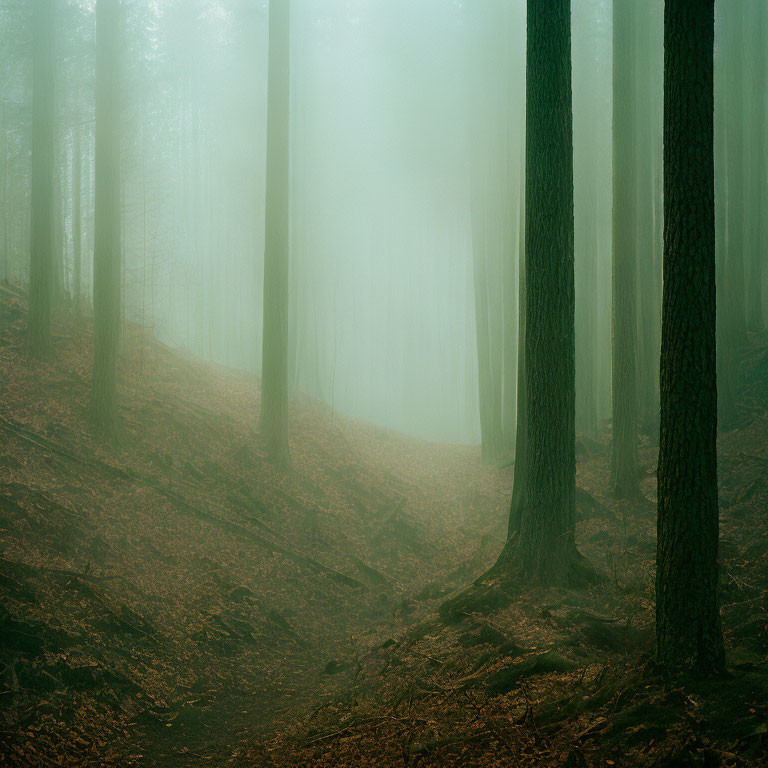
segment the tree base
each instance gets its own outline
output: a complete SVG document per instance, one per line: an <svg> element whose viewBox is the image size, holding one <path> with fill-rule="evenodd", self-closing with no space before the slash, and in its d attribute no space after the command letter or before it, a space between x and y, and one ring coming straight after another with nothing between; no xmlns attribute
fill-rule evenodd
<svg viewBox="0 0 768 768"><path fill-rule="evenodd" d="M603 582L606 578L597 571L590 561L573 544L558 548L557 555L538 559L532 567L527 558L523 557L520 547L519 535L514 535L508 540L495 564L477 581L481 581L487 577L500 577L513 582L520 581L528 585L553 586L574 589L583 589Z"/></svg>

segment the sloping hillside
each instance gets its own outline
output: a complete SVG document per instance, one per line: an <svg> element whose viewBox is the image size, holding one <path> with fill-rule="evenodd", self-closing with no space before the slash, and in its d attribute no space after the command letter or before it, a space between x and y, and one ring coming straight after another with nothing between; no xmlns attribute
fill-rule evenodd
<svg viewBox="0 0 768 768"><path fill-rule="evenodd" d="M645 443L641 451L644 500L631 503L611 498L606 444L579 438L577 542L605 579L588 591L540 590L488 572L503 544L512 471L483 469L476 449L429 444L334 415L319 404L296 397L291 410L292 472L280 473L264 460L257 435L258 380L196 361L126 329L120 379L122 430L114 445L93 439L87 421L90 325L59 315L54 360L33 362L24 355L25 298L15 289L0 291L0 648L0 765L15 766L400 766L760 766L768 759L768 517L768 343L756 338L740 371L742 427L720 440L722 604L731 675L719 681L681 684L661 677L653 665L653 589L655 542L655 450Z"/></svg>
<svg viewBox="0 0 768 768"><path fill-rule="evenodd" d="M91 327L62 313L57 319L55 359L39 363L24 356L25 298L20 292L4 287L0 312L0 572L3 663L0 696L0 759L4 765L165 765L227 764L239 731L266 732L338 690L346 673L380 636L400 633L436 605L447 590L465 583L486 568L501 545L510 472L491 473L479 466L474 449L434 446L363 424L349 422L311 402L295 402L291 414L292 473L282 475L263 459L257 434L258 380L191 360L126 328L120 383L122 430L115 445L93 439L87 420Z"/></svg>
<svg viewBox="0 0 768 768"><path fill-rule="evenodd" d="M655 478L656 450L645 443L641 451L643 501L618 501L610 495L610 461L608 451L589 441L579 440L578 483L578 503L577 544L605 578L590 590L536 589L509 579L508 573L487 574L464 590L455 593L415 627L365 655L345 697L292 725L286 733L265 743L256 742L245 765L380 766L530 766L580 768L588 766L665 767L765 766L768 761L768 372L768 343L755 337L740 369L742 428L722 436L719 447L721 523L721 603L729 666L729 675L717 680L666 679L654 665L654 581L656 535Z"/></svg>

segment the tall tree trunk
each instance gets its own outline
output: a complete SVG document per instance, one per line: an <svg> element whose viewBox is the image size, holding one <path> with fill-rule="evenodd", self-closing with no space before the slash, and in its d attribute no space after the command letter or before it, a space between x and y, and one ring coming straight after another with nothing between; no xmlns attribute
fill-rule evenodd
<svg viewBox="0 0 768 768"><path fill-rule="evenodd" d="M501 559L512 558L514 564L528 579L548 583L578 583L585 579L587 568L575 545L575 321L573 175L570 0L527 0L526 165L526 327L525 360L527 391L527 476L525 500L520 515L520 535L510 540Z"/></svg>
<svg viewBox="0 0 768 768"><path fill-rule="evenodd" d="M745 274L745 256L744 252L745 238L745 152L744 81L745 77L744 46L744 2L725 4L726 17L727 97L728 142L727 235L727 260L728 280L731 284L728 301L726 305L728 322L731 327L730 342L735 349L743 347L746 341Z"/></svg>
<svg viewBox="0 0 768 768"><path fill-rule="evenodd" d="M481 453L483 462L493 462L496 458L498 448L495 438L496 432L492 369L491 362L487 265L487 251L488 229L485 222L485 206L480 204L475 190L472 217L472 226L473 278L477 351L480 420L481 434Z"/></svg>
<svg viewBox="0 0 768 768"><path fill-rule="evenodd" d="M718 603L718 502L716 441L717 435L715 238L713 134L713 84L714 0L665 0L664 131L664 275L660 385L661 397L656 594L657 660L666 667L695 666L708 672L723 668L724 654Z"/></svg>
<svg viewBox="0 0 768 768"><path fill-rule="evenodd" d="M765 66L768 61L768 7L765 0L756 0L752 6L751 43L750 52L754 57L753 75L755 81L751 106L751 162L752 180L750 197L750 229L751 233L750 250L750 278L748 284L748 325L752 331L761 331L765 326L763 299L766 271L764 262L768 256L767 249L765 216L767 197L766 180L768 155L765 146L768 139L765 129L766 113L766 89L768 85L768 73Z"/></svg>
<svg viewBox="0 0 768 768"><path fill-rule="evenodd" d="M52 343L50 322L53 272L53 204L54 182L54 80L53 47L54 12L52 0L38 0L34 5L32 159L30 238L30 297L28 343L30 355L41 357L50 354Z"/></svg>
<svg viewBox="0 0 768 768"><path fill-rule="evenodd" d="M6 132L5 111L5 102L0 98L0 137L3 142L0 148L0 267L2 278L7 284L9 275L9 253L8 248L9 244L8 227L9 222L8 209L8 144Z"/></svg>
<svg viewBox="0 0 768 768"><path fill-rule="evenodd" d="M501 419L502 423L502 453L506 456L513 456L516 444L517 406L517 364L519 340L519 288L517 284L516 271L519 275L520 239L519 233L522 223L519 217L520 199L515 200L513 184L506 180L504 186L504 196L505 208L504 215L502 263L503 285L502 300L503 334L502 343L503 355ZM506 169L510 167L510 143L508 139L505 144Z"/></svg>
<svg viewBox="0 0 768 768"><path fill-rule="evenodd" d="M658 369L660 350L660 264L657 260L656 233L654 222L656 200L662 196L654 171L658 146L656 142L660 106L656 99L657 91L661 91L661 68L657 69L657 61L663 56L660 42L661 18L656 13L656 2L638 4L635 16L634 64L635 98L634 114L636 129L633 182L637 190L635 231L637 240L636 248L637 304L637 361L638 429L656 444L658 440Z"/></svg>
<svg viewBox="0 0 768 768"><path fill-rule="evenodd" d="M518 304L519 320L518 324L517 377L517 415L513 487L507 535L508 539L520 531L520 527L523 505L526 495L527 476L528 410L525 350L526 328L526 285L525 252L525 199L524 195L525 171L521 165L521 189L519 210L518 249L519 282L518 287Z"/></svg>
<svg viewBox="0 0 768 768"><path fill-rule="evenodd" d="M636 383L637 377L636 249L637 243L636 221L635 126L633 61L634 57L634 27L633 0L614 0L613 25L613 194L612 290L613 322L612 360L613 406L612 439L612 482L616 496L629 499L639 494L637 459L638 428Z"/></svg>
<svg viewBox="0 0 768 768"><path fill-rule="evenodd" d="M120 180L120 134L119 75L120 7L119 0L97 0L96 137L95 210L94 235L94 358L91 406L92 417L97 429L111 435L116 425L116 369L120 322L121 239Z"/></svg>
<svg viewBox="0 0 768 768"><path fill-rule="evenodd" d="M72 290L75 312L79 317L81 310L81 296L82 268L81 264L82 248L81 194L81 153L80 126L76 124L73 135L72 160L72 227L73 249L73 281Z"/></svg>
<svg viewBox="0 0 768 768"><path fill-rule="evenodd" d="M734 82L734 57L732 50L734 43L734 11L740 11L740 5L716 3L717 20L718 54L715 86L716 90L716 160L718 171L715 176L716 192L716 275L720 309L717 314L718 427L722 431L728 431L736 426L738 416L736 406L738 349L743 343L735 316L739 316L744 299L737 294L743 293L743 263L739 268L741 256L734 250L739 238L732 233L737 229L733 208L740 205L740 175L737 171L740 166L741 146L732 138L737 122L732 113L735 108L741 109L740 82Z"/></svg>
<svg viewBox="0 0 768 768"><path fill-rule="evenodd" d="M282 467L290 462L287 419L288 403L288 311L289 289L289 125L290 55L290 0L269 0L269 44L265 245L264 270L261 426L269 458Z"/></svg>

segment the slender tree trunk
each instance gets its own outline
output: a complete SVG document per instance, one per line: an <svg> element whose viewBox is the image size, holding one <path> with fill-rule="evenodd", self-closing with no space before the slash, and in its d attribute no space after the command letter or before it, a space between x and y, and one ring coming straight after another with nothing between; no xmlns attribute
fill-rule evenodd
<svg viewBox="0 0 768 768"><path fill-rule="evenodd" d="M290 62L290 0L270 0L269 15L269 47L265 246L264 269L261 427L269 457L280 466L286 466L290 460L288 437L288 309L289 287L289 120Z"/></svg>
<svg viewBox="0 0 768 768"><path fill-rule="evenodd" d="M725 664L718 601L718 501L716 440L717 434L715 238L713 134L713 82L714 0L665 0L664 133L664 276L660 391L661 401L656 602L657 659L669 670L691 665L707 671L719 671Z"/></svg>
<svg viewBox="0 0 768 768"><path fill-rule="evenodd" d="M751 104L751 164L752 180L750 196L750 230L751 234L750 249L750 279L748 283L748 325L751 330L760 332L765 326L763 296L766 270L764 262L768 257L766 237L766 175L768 171L766 145L767 138L765 129L768 76L766 70L768 39L768 7L765 0L757 0L752 7L751 42L750 51L754 57L753 75L756 84L752 90L754 97Z"/></svg>
<svg viewBox="0 0 768 768"><path fill-rule="evenodd" d="M484 220L484 208L476 198L473 206L472 225L473 275L478 373L481 438L481 452L483 462L491 462L496 459L497 447L494 437L496 432L491 361L489 326L489 309L487 275L487 246L488 232Z"/></svg>
<svg viewBox="0 0 768 768"><path fill-rule="evenodd" d="M518 287L518 307L519 317L518 326L517 391L517 415L513 487L508 526L508 539L520 531L521 518L527 483L528 423L528 408L525 351L526 327L526 280L525 257L525 171L521 166L521 190L519 210L518 251L519 282Z"/></svg>
<svg viewBox="0 0 768 768"><path fill-rule="evenodd" d="M52 303L53 307L60 307L64 303L65 287L65 239L64 216L64 174L65 160L55 164L54 187L53 270Z"/></svg>
<svg viewBox="0 0 768 768"><path fill-rule="evenodd" d="M633 182L637 190L635 231L637 239L636 247L637 305L637 361L638 429L656 444L658 440L658 369L660 350L660 296L657 270L660 266L656 259L654 209L657 195L661 196L654 173L657 146L655 141L658 116L656 94L661 84L661 68L657 69L657 60L663 56L656 27L662 28L661 20L656 13L656 2L638 4L635 14L635 53L634 57L635 105L634 111L636 131Z"/></svg>
<svg viewBox="0 0 768 768"><path fill-rule="evenodd" d="M106 434L112 434L116 425L116 368L120 327L121 283L120 138L119 74L120 8L119 0L97 0L96 141L95 215L94 230L94 357L91 411L96 428Z"/></svg>
<svg viewBox="0 0 768 768"><path fill-rule="evenodd" d="M517 404L517 362L519 342L519 288L516 284L516 270L519 275L519 266L516 262L520 254L518 247L521 222L515 212L520 210L520 200L515 201L512 184L507 181L505 185L505 204L503 238L503 262L502 266L503 280L502 306L503 326L503 361L502 384L502 452L507 456L513 456L516 444ZM504 167L509 167L509 140L504 151L508 161ZM514 232L516 224L518 232Z"/></svg>
<svg viewBox="0 0 768 768"><path fill-rule="evenodd" d="M636 192L635 163L636 117L634 108L633 45L634 27L633 0L614 0L613 89L613 203L612 280L613 330L612 356L613 408L612 437L612 481L616 495L622 498L631 498L639 494L637 459L638 428L636 382L637 339L636 284Z"/></svg>
<svg viewBox="0 0 768 768"><path fill-rule="evenodd" d="M0 263L4 282L8 283L9 273L9 236L8 229L9 221L8 210L9 204L8 197L8 145L6 129L6 121L5 102L0 98L0 139L2 139L2 147L0 147L0 226L2 230L0 237Z"/></svg>
<svg viewBox="0 0 768 768"><path fill-rule="evenodd" d="M81 296L82 268L81 264L82 250L81 192L81 154L80 125L74 127L72 154L72 227L73 249L73 282L72 289L75 312L79 317L81 311Z"/></svg>
<svg viewBox="0 0 768 768"><path fill-rule="evenodd" d="M575 544L575 326L571 34L570 0L527 0L526 167L526 297L525 362L527 390L527 430L526 493L520 517L520 534L508 542L500 559L509 559L529 579L546 583L581 583L590 573Z"/></svg>
<svg viewBox="0 0 768 768"><path fill-rule="evenodd" d="M744 194L745 190L744 97L745 64L744 59L744 2L726 3L727 95L728 143L727 236L727 260L728 280L731 284L727 305L727 318L731 329L729 334L730 342L735 349L743 347L746 341L745 279L745 207Z"/></svg>
<svg viewBox="0 0 768 768"><path fill-rule="evenodd" d="M50 325L53 270L54 121L54 71L53 56L54 24L52 0L38 0L34 4L32 158L30 239L30 298L28 344L30 354L39 357L49 354L52 347L51 329Z"/></svg>
<svg viewBox="0 0 768 768"><path fill-rule="evenodd" d="M732 50L734 43L734 11L740 11L740 5L716 3L717 18L718 54L716 77L716 160L718 171L716 175L716 262L717 286L720 308L717 317L718 426L721 431L729 431L736 426L738 417L736 405L738 351L744 342L735 317L741 314L743 303L743 281L744 277L741 256L736 254L735 248L739 240L735 232L739 230L733 208L741 205L740 196L741 147L733 138L736 121L732 113L735 108L741 110L740 82L734 83L734 57Z"/></svg>

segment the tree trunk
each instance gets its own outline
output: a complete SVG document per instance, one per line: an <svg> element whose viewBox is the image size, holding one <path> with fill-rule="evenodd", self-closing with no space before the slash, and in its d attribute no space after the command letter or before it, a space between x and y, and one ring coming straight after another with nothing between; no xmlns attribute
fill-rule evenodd
<svg viewBox="0 0 768 768"><path fill-rule="evenodd" d="M38 0L34 5L32 159L30 239L30 296L28 342L30 354L37 357L45 356L51 352L52 341L50 324L53 270L54 119L54 71L53 54L54 24L52 0Z"/></svg>
<svg viewBox="0 0 768 768"><path fill-rule="evenodd" d="M526 112L526 300L525 361L527 392L527 477L525 498L520 517L520 533L502 552L502 560L511 557L514 565L530 580L548 583L578 583L584 579L586 567L575 546L575 324L573 175L570 0L552 0L544 5L538 0L528 0Z"/></svg>
<svg viewBox="0 0 768 768"><path fill-rule="evenodd" d="M8 143L6 134L5 113L5 101L0 98L0 138L2 142L0 149L0 270L3 280L8 283L8 182L7 178L8 154Z"/></svg>
<svg viewBox="0 0 768 768"><path fill-rule="evenodd" d="M658 370L660 350L660 264L657 260L656 233L654 223L656 199L661 197L660 180L655 175L657 151L661 149L657 142L660 105L655 97L661 89L661 68L656 66L663 54L660 37L661 20L656 13L656 2L638 5L640 12L636 13L634 55L635 106L634 111L636 130L633 182L637 190L635 231L636 235L637 317L637 361L638 429L656 445L658 441Z"/></svg>
<svg viewBox="0 0 768 768"><path fill-rule="evenodd" d="M81 156L80 125L74 127L72 154L72 227L73 249L73 280L72 290L75 312L79 317L81 310L81 278L82 234L81 209Z"/></svg>
<svg viewBox="0 0 768 768"><path fill-rule="evenodd" d="M631 498L639 495L637 459L638 428L636 382L637 339L636 278L637 215L635 165L636 117L634 106L634 27L633 0L614 0L613 25L613 204L612 249L612 305L613 323L612 346L612 404L613 410L612 433L612 482L615 494L621 498Z"/></svg>
<svg viewBox="0 0 768 768"><path fill-rule="evenodd" d="M480 421L481 433L481 455L484 463L492 462L496 459L498 448L495 438L496 432L492 369L491 364L487 267L487 248L488 230L484 221L484 207L479 204L477 192L475 189L472 220L473 275L478 373Z"/></svg>
<svg viewBox="0 0 768 768"><path fill-rule="evenodd" d="M657 659L668 669L692 665L708 672L723 668L724 654L718 603L718 503L716 446L717 430L715 250L713 130L713 81L714 0L665 0L664 129L664 280L662 321L660 450L658 472L658 531L656 587Z"/></svg>
<svg viewBox="0 0 768 768"><path fill-rule="evenodd" d="M290 461L287 418L288 404L288 309L289 287L289 140L290 0L269 0L269 36L266 203L263 313L262 384L260 424L269 458L280 466L286 466Z"/></svg>
<svg viewBox="0 0 768 768"><path fill-rule="evenodd" d="M507 534L508 539L520 531L521 515L526 492L527 479L527 458L528 428L526 367L525 362L526 315L525 227L524 170L521 166L521 190L519 211L518 248L519 258L518 308L519 316L517 363L517 415L513 488Z"/></svg>
<svg viewBox="0 0 768 768"><path fill-rule="evenodd" d="M766 85L768 72L766 72L768 37L768 9L765 0L757 0L752 7L751 41L750 52L754 57L753 75L755 82L752 92L754 96L751 105L751 162L752 182L750 196L750 278L748 284L748 327L754 331L761 331L765 326L763 303L765 276L764 262L768 246L764 213L766 209L766 180L767 166L765 121L766 117Z"/></svg>
<svg viewBox="0 0 768 768"><path fill-rule="evenodd" d="M96 428L107 434L114 432L116 415L116 368L120 323L121 232L120 189L120 143L119 70L118 63L120 15L120 0L97 0L96 139L95 217L94 226L94 358L91 412Z"/></svg>
<svg viewBox="0 0 768 768"><path fill-rule="evenodd" d="M744 52L744 15L742 2L726 3L726 87L728 132L727 240L726 261L730 286L726 317L731 328L729 333L730 343L736 349L743 347L746 341L745 274L745 257L744 252L745 236L744 195L745 191L744 102L744 77L745 73Z"/></svg>

